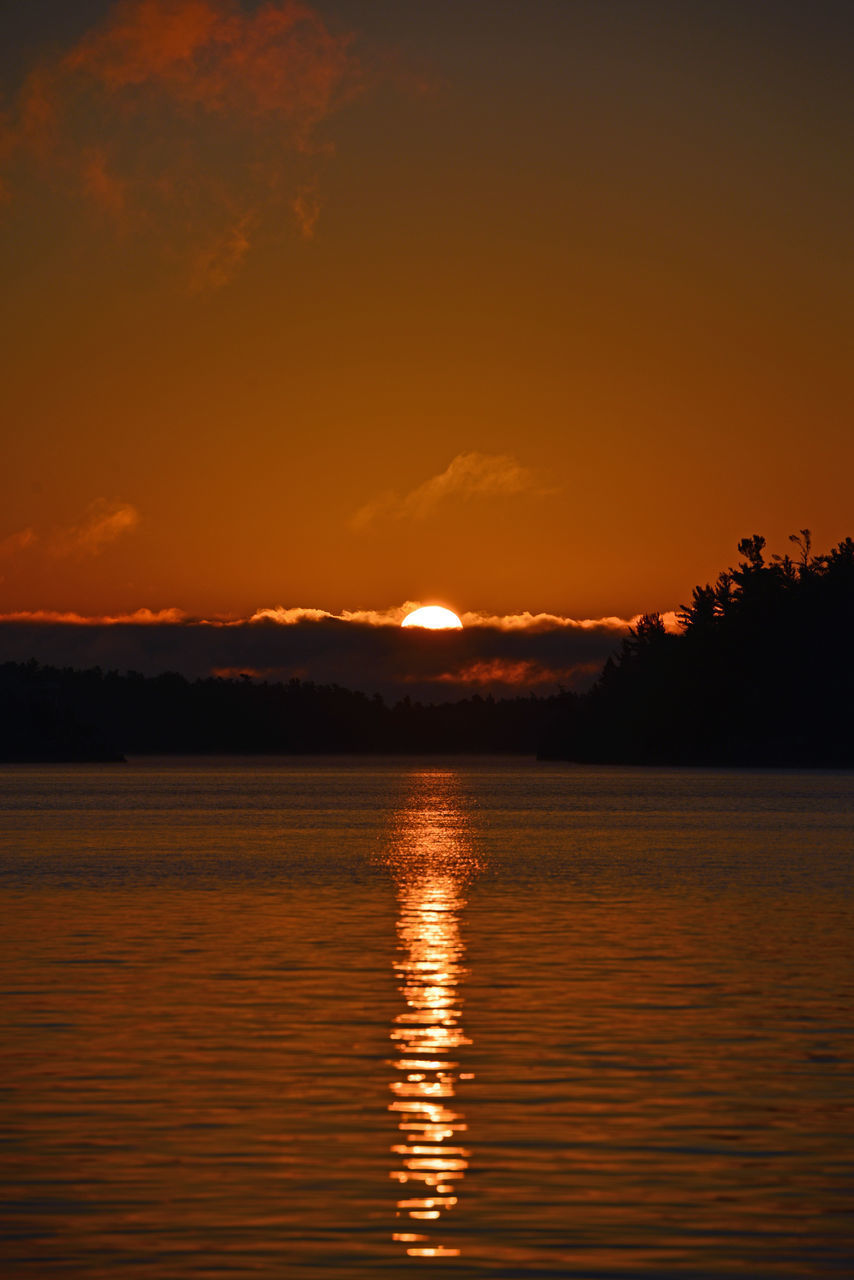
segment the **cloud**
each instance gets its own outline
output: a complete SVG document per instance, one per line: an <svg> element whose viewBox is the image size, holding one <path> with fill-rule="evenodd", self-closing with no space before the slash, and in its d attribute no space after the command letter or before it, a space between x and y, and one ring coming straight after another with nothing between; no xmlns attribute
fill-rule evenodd
<svg viewBox="0 0 854 1280"><path fill-rule="evenodd" d="M233 223L215 235L209 244L194 255L190 281L191 291L196 292L219 289L228 283L236 273L251 248L250 234L256 220L251 212L246 212Z"/></svg>
<svg viewBox="0 0 854 1280"><path fill-rule="evenodd" d="M508 631L545 631L564 628L585 630L594 629L610 629L625 631L633 622L616 616L609 616L596 619L575 619L543 612L535 614L525 612L507 615L496 615L474 612L466 612L460 615L464 627L478 626L495 628Z"/></svg>
<svg viewBox="0 0 854 1280"><path fill-rule="evenodd" d="M30 547L39 539L33 528L29 527L13 533L0 540L0 560L7 560L16 556L21 551Z"/></svg>
<svg viewBox="0 0 854 1280"><path fill-rule="evenodd" d="M457 454L442 473L432 477L402 497L393 492L388 492L360 508L353 517L352 524L355 529L365 529L378 519L401 520L424 520L449 499L466 501L474 497L497 497L515 495L536 488L533 472L521 465L512 455L494 455L471 451Z"/></svg>
<svg viewBox="0 0 854 1280"><path fill-rule="evenodd" d="M54 555L97 555L106 547L124 534L134 529L140 521L140 515L136 508L128 503L97 498L88 508L79 523L57 532L50 547Z"/></svg>
<svg viewBox="0 0 854 1280"><path fill-rule="evenodd" d="M542 612L535 614L528 611L506 615L500 615L472 611L459 613L464 628L478 627L506 631L523 631L530 632L569 629L625 632L638 618L626 619L616 616L609 616L596 619L578 619ZM334 620L358 623L370 626L399 626L408 614L436 601L410 601L382 610L343 610L338 613L311 607L265 607L254 612L248 620L253 622L268 620L284 625L294 625L307 621ZM664 615L665 624L677 629L676 613Z"/></svg>
<svg viewBox="0 0 854 1280"><path fill-rule="evenodd" d="M110 615L88 616L74 612L46 610L20 611L0 615L0 626L7 623L60 624L67 626L96 627L128 625L153 625L185 622L189 618L181 609L171 608L154 611L147 608L141 608L130 612Z"/></svg>
<svg viewBox="0 0 854 1280"><path fill-rule="evenodd" d="M278 204L289 210L301 235L312 236L320 209L316 169L331 150L317 141L317 127L364 91L366 78L349 34L332 31L317 12L296 0L275 0L247 10L234 0L119 0L74 46L42 60L27 76L14 112L0 123L0 161L10 190L9 171L23 164L73 189L124 228L158 230L160 240L183 242L191 263L191 287L219 287L230 279L252 247L250 233L262 211L269 215Z"/></svg>
<svg viewBox="0 0 854 1280"><path fill-rule="evenodd" d="M267 620L284 625L292 625L308 621L335 620L371 626L398 626L408 614L421 607L421 602L408 601L399 606L394 606L384 610L343 610L337 614L317 608L294 607L288 608L280 606L273 608L263 608L256 611L248 621L255 622Z"/></svg>
<svg viewBox="0 0 854 1280"><path fill-rule="evenodd" d="M555 686L578 684L585 675L594 678L601 666L600 662L570 664L561 668L552 668L530 659L509 660L496 657L489 660L472 662L456 670L441 673L436 678L438 683L459 686L473 685L482 688L505 687L513 692L524 691L554 691Z"/></svg>
<svg viewBox="0 0 854 1280"><path fill-rule="evenodd" d="M253 623L264 621L270 621L285 626L290 626L309 621L317 621L334 618L336 615L322 609L297 607L287 608L278 605L278 607L258 609L248 620Z"/></svg>
<svg viewBox="0 0 854 1280"><path fill-rule="evenodd" d="M125 211L128 204L128 188L126 183L121 180L110 170L108 156L104 147L94 146L86 151L81 159L81 166L84 189L93 201L110 216L118 219Z"/></svg>
<svg viewBox="0 0 854 1280"><path fill-rule="evenodd" d="M50 665L93 666L146 672L178 671L189 677L244 672L272 680L304 679L380 693L393 700L405 696L431 701L488 693L496 695L555 692L559 686L579 688L589 685L609 654L614 651L630 625L560 619L558 626L472 625L462 630L431 632L400 628L397 618L403 608L384 611L356 610L337 616L318 609L259 610L253 620L229 618L191 619L177 610L118 614L94 619L44 612L0 616L0 661L25 661L31 658Z"/></svg>
<svg viewBox="0 0 854 1280"><path fill-rule="evenodd" d="M307 184L298 189L290 203L300 231L304 238L312 240L320 213L321 207L317 189L314 184Z"/></svg>
<svg viewBox="0 0 854 1280"><path fill-rule="evenodd" d="M199 109L214 116L271 117L288 126L291 139L300 147L309 147L312 128L334 107L353 74L350 51L351 37L331 34L318 13L294 0L267 3L248 13L226 0L125 0L113 5L106 19L65 56L60 65L67 74L84 76L111 95L129 91L154 91L181 108Z"/></svg>

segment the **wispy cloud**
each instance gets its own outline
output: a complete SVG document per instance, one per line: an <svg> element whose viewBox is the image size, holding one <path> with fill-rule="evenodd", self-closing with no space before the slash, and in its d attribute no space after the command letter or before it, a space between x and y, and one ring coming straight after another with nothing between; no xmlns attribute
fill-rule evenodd
<svg viewBox="0 0 854 1280"><path fill-rule="evenodd" d="M317 608L307 607L276 607L259 609L249 618L250 622L269 621L284 625L294 625L305 622L332 620L370 626L399 626L405 616L421 606L420 602L406 601L402 605L380 610L359 609L355 610L343 610L338 614Z"/></svg>
<svg viewBox="0 0 854 1280"><path fill-rule="evenodd" d="M0 615L0 624L8 623L58 624L84 627L134 625L144 625L148 626L183 623L188 620L188 616L182 610L171 608L153 611L147 608L141 608L130 612L92 616L69 611L44 610L16 611Z"/></svg>
<svg viewBox="0 0 854 1280"><path fill-rule="evenodd" d="M141 518L138 509L128 502L99 498L90 503L78 521L64 527L56 527L41 534L31 526L10 534L0 540L0 563L13 565L23 553L39 557L96 556L118 539L138 526ZM44 614L45 619L60 620L58 616Z"/></svg>
<svg viewBox="0 0 854 1280"><path fill-rule="evenodd" d="M251 236L256 220L251 212L246 212L230 225L217 231L207 244L193 255L190 283L193 292L219 289L228 283L236 273L251 248Z"/></svg>
<svg viewBox="0 0 854 1280"><path fill-rule="evenodd" d="M560 667L551 667L530 659L507 660L502 658L493 658L488 660L471 662L453 670L443 672L433 677L437 683L464 687L468 685L486 688L505 687L509 690L521 689L538 690L563 685L569 686L585 679L593 680L601 667L601 661L578 662Z"/></svg>
<svg viewBox="0 0 854 1280"><path fill-rule="evenodd" d="M294 0L267 3L248 12L227 0L122 0L111 7L104 22L92 30L58 64L62 73L85 75L112 94L126 89L155 88L173 103L189 108L200 108L217 116L273 116L287 124L291 139L301 147L309 147L312 127L331 110L353 70L350 51L351 37L332 34L317 11Z"/></svg>
<svg viewBox="0 0 854 1280"><path fill-rule="evenodd" d="M111 171L109 158L106 149L102 146L94 146L85 152L81 158L81 175L85 192L95 204L111 217L117 220L123 216L127 208L129 195L127 183L118 178L115 173Z"/></svg>
<svg viewBox="0 0 854 1280"><path fill-rule="evenodd" d="M193 286L219 286L231 278L250 249L258 210L289 209L301 234L311 236L320 211L316 168L331 151L316 140L318 126L363 91L367 77L353 49L352 35L332 31L317 11L296 0L276 0L246 9L234 0L118 0L75 45L42 60L27 76L14 111L0 123L0 181L9 195L15 165L26 165L80 193L120 226L158 227L161 239L186 240ZM210 256L206 272L196 259Z"/></svg>
<svg viewBox="0 0 854 1280"><path fill-rule="evenodd" d="M80 521L69 527L61 530L53 537L50 550L57 556L76 555L97 555L124 534L136 528L140 520L139 512L132 504L119 501L111 501L101 498L90 504Z"/></svg>
<svg viewBox="0 0 854 1280"><path fill-rule="evenodd" d="M519 494L537 488L534 473L511 456L470 451L457 454L444 471L430 478L403 496L389 491L357 510L352 519L353 528L364 530L377 520L424 520L449 500L465 501L475 497L486 498Z"/></svg>
<svg viewBox="0 0 854 1280"><path fill-rule="evenodd" d="M577 619L545 612L533 613L525 611L521 613L498 615L481 612L467 612L461 615L461 620L466 627L476 626L494 628L507 631L540 631L569 628L576 629L606 628L625 629L630 625L628 621L616 616L605 617L597 619Z"/></svg>
<svg viewBox="0 0 854 1280"><path fill-rule="evenodd" d="M321 205L316 184L308 183L299 188L292 199L291 206L299 229L304 238L313 239L316 225L320 215Z"/></svg>
<svg viewBox="0 0 854 1280"><path fill-rule="evenodd" d="M21 551L31 547L37 542L38 536L33 528L29 527L13 533L0 540L0 560L8 560L18 555Z"/></svg>

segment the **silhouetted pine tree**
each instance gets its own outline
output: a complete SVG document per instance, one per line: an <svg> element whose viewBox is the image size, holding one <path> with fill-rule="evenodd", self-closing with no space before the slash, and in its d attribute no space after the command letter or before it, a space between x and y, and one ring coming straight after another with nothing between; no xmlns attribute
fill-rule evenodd
<svg viewBox="0 0 854 1280"><path fill-rule="evenodd" d="M739 542L740 563L720 574L716 583L695 586L690 602L679 610L680 633L667 635L657 615L645 615L609 661L595 685L563 719L563 732L554 725L543 754L579 760L622 762L847 765L854 763L854 670L849 657L854 636L854 541L848 537L828 554L814 556L808 528L790 536L800 555L765 557L765 538L756 534Z"/></svg>

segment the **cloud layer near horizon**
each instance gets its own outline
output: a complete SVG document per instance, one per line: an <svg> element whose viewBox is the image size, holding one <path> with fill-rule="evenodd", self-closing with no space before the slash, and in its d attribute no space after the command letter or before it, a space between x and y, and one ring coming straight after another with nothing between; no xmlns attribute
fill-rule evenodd
<svg viewBox="0 0 854 1280"><path fill-rule="evenodd" d="M400 628L399 621L414 601L396 610L351 612L336 616L320 609L259 610L252 619L188 619L177 610L149 611L93 619L45 611L0 615L0 661L36 660L47 665L133 670L153 675L170 669L189 677L246 675L273 680L299 679L338 684L393 698L408 695L435 701L478 693L501 695L556 692L559 686L581 688L590 683L631 624L624 619L575 620L546 614L497 617L464 614L464 630L435 632Z"/></svg>

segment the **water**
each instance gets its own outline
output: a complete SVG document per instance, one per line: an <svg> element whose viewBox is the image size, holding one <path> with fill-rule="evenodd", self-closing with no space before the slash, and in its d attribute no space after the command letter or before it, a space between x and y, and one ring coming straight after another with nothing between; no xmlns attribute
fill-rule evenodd
<svg viewBox="0 0 854 1280"><path fill-rule="evenodd" d="M5 1277L259 1279L344 1277L790 1277L851 1275L854 1167L851 910L854 780L849 774L598 769L515 761L137 761L127 766L0 769L0 1046L0 1219Z"/></svg>

